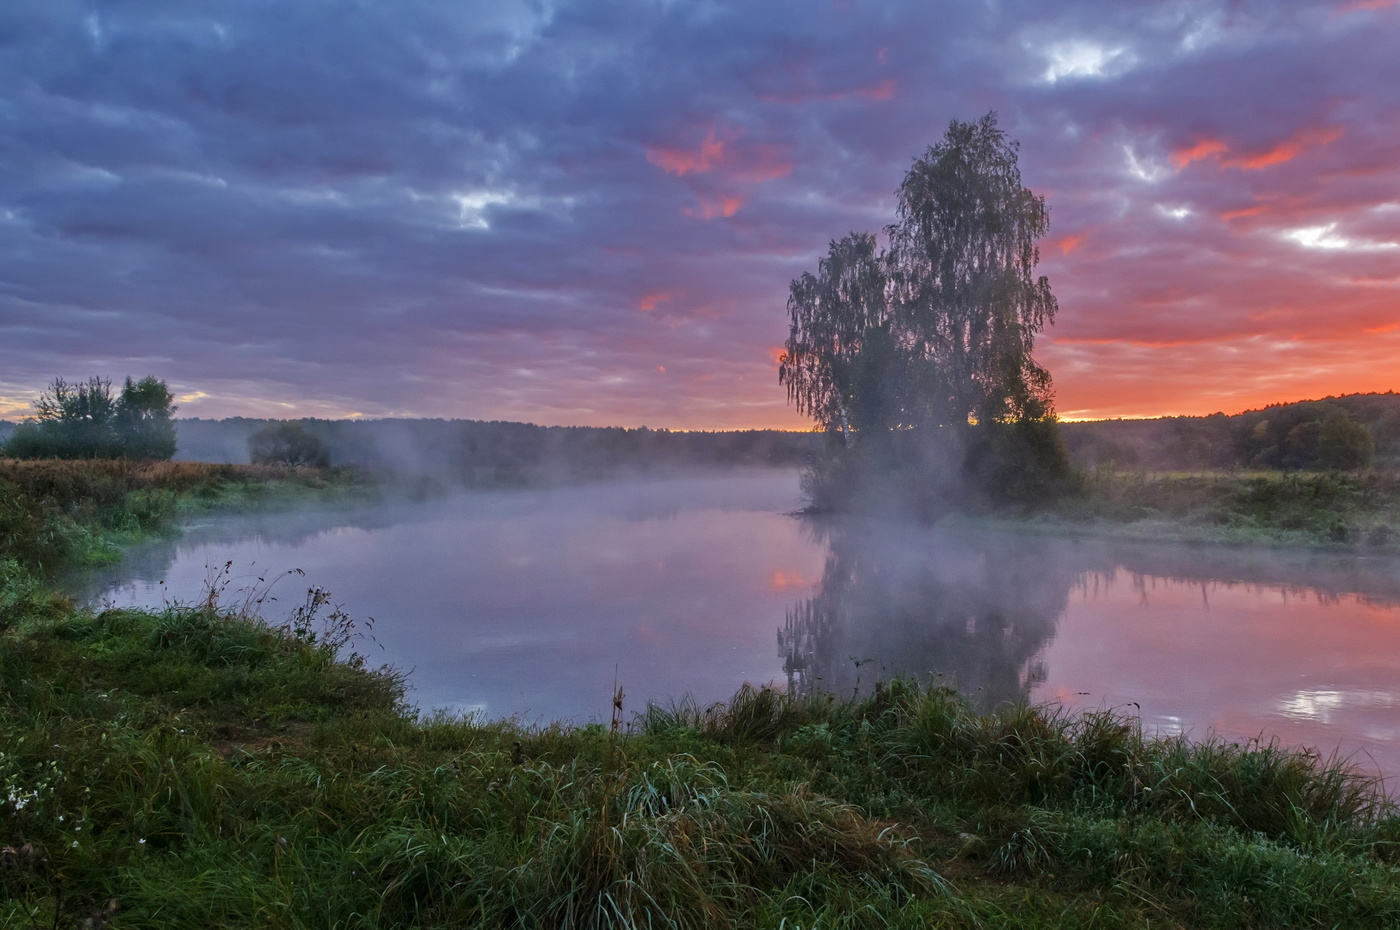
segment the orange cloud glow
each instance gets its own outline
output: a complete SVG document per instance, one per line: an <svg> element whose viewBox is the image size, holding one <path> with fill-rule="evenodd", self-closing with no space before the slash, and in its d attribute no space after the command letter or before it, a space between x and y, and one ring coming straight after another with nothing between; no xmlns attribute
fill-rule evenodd
<svg viewBox="0 0 1400 930"><path fill-rule="evenodd" d="M1281 402L1400 389L1394 363L1400 326L1357 329L1353 338L1316 336L1287 339L1256 337L1190 342L1135 340L1054 341L1036 354L1056 376L1056 408L1065 420L1122 417L1197 416L1217 412L1235 413Z"/></svg>
<svg viewBox="0 0 1400 930"><path fill-rule="evenodd" d="M1234 167L1246 170L1257 170L1288 162L1295 158L1307 147L1315 145L1327 145L1341 137L1344 132L1340 129L1305 130L1297 133L1273 147L1261 152L1223 159L1221 163L1227 167Z"/></svg>
<svg viewBox="0 0 1400 930"><path fill-rule="evenodd" d="M777 592L810 587L814 583L800 574L775 571L771 574L768 585L768 589Z"/></svg>
<svg viewBox="0 0 1400 930"><path fill-rule="evenodd" d="M683 176L691 172L700 173L707 173L724 158L726 142L716 137L713 127L710 127L698 150L691 150L662 147L647 147L647 158L649 162L659 167L667 173Z"/></svg>
<svg viewBox="0 0 1400 930"><path fill-rule="evenodd" d="M860 88L852 92L857 96L871 100L891 100L894 96L899 81L892 78L870 87Z"/></svg>
<svg viewBox="0 0 1400 930"><path fill-rule="evenodd" d="M1084 241L1086 237L1087 233L1080 233L1078 234L1066 236L1051 242L1051 245L1059 249L1061 255L1066 255L1076 250Z"/></svg>
<svg viewBox="0 0 1400 930"><path fill-rule="evenodd" d="M1219 219L1227 222L1232 220L1256 216L1262 214L1266 209L1264 205L1258 205L1250 207L1222 212Z"/></svg>
<svg viewBox="0 0 1400 930"><path fill-rule="evenodd" d="M1172 152L1170 158L1173 164L1180 170L1192 162L1229 151L1228 147L1222 140L1206 138L1197 140L1192 146Z"/></svg>
<svg viewBox="0 0 1400 930"><path fill-rule="evenodd" d="M658 304L671 299L675 295L670 292L650 292L642 297L638 302L638 309L649 312L655 310Z"/></svg>
<svg viewBox="0 0 1400 930"><path fill-rule="evenodd" d="M1297 132L1273 146L1262 150L1241 153L1228 157L1221 157L1231 152L1230 148L1223 140L1212 138L1201 138L1189 147L1178 149L1171 153L1170 159L1177 169L1181 170L1193 162L1217 157L1221 166L1246 170L1259 170L1292 161L1308 147L1330 144L1343 136L1343 130L1338 127L1304 129Z"/></svg>
<svg viewBox="0 0 1400 930"><path fill-rule="evenodd" d="M741 208L745 201L744 196L723 194L714 197L701 195L699 209L688 208L683 211L688 215L704 219L712 219L718 217L732 217Z"/></svg>
<svg viewBox="0 0 1400 930"><path fill-rule="evenodd" d="M794 163L775 146L767 145L737 146L716 137L712 127L698 150L659 147L647 148L648 161L670 174L680 177L689 174L703 174L718 170L726 176L739 180L752 181L767 181L791 174Z"/></svg>

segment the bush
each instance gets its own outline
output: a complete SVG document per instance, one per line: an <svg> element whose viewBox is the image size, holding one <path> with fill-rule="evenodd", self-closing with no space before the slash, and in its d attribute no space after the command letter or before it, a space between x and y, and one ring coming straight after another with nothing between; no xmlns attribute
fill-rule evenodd
<svg viewBox="0 0 1400 930"><path fill-rule="evenodd" d="M308 431L303 423L294 421L272 422L250 436L248 442L249 453L252 464L278 464L296 467L305 466L324 468L329 466L329 454L324 443Z"/></svg>
<svg viewBox="0 0 1400 930"><path fill-rule="evenodd" d="M987 424L973 429L971 442L964 458L964 478L984 499L991 504L1006 503L1029 504L1050 502L1062 495L1070 485L1071 471L1067 449L1054 419L1039 419L1003 424Z"/></svg>

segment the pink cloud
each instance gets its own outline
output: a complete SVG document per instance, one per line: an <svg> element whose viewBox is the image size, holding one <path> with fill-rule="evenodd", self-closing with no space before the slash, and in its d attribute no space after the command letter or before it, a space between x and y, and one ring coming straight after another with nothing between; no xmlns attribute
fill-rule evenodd
<svg viewBox="0 0 1400 930"><path fill-rule="evenodd" d="M898 85L898 79L890 78L868 87L858 88L850 93L865 99L883 101L893 99Z"/></svg>
<svg viewBox="0 0 1400 930"><path fill-rule="evenodd" d="M1215 158L1224 167L1236 168L1244 170L1259 170L1291 161L1300 155L1306 148L1327 145L1342 137L1343 130L1335 127L1304 128L1280 142L1267 148L1230 155L1232 148L1219 138L1198 138L1192 145L1174 150L1169 157L1176 169L1181 170L1193 162Z"/></svg>
<svg viewBox="0 0 1400 930"><path fill-rule="evenodd" d="M705 138L696 150L662 147L647 147L647 160L660 168L665 172L681 177L689 173L705 173L711 171L725 156L725 142L717 138L713 127L709 127Z"/></svg>
<svg viewBox="0 0 1400 930"><path fill-rule="evenodd" d="M788 176L795 165L778 146L767 144L737 145L742 133L728 131L722 139L713 127L708 127L705 138L696 149L660 146L647 148L647 160L667 173L677 176L714 174L734 182L762 182ZM744 198L721 198L719 210L722 215L730 216ZM730 208L725 206L721 201L738 201Z"/></svg>
<svg viewBox="0 0 1400 930"><path fill-rule="evenodd" d="M1258 204L1250 207L1225 211L1218 214L1221 220L1227 222L1232 220L1246 218L1256 216L1265 212L1266 208L1263 204Z"/></svg>
<svg viewBox="0 0 1400 930"><path fill-rule="evenodd" d="M745 201L743 196L735 194L722 194L714 196L702 195L699 200L699 208L686 208L683 212L687 215L693 216L703 219L711 219L719 217L732 217L741 208Z"/></svg>
<svg viewBox="0 0 1400 930"><path fill-rule="evenodd" d="M1291 161L1299 155L1307 147L1325 145L1337 140L1344 134L1340 128L1328 128L1301 131L1272 147L1262 151L1242 154L1235 157L1222 159L1222 164L1227 167L1234 167L1246 170L1258 170Z"/></svg>
<svg viewBox="0 0 1400 930"><path fill-rule="evenodd" d="M640 310L648 312L655 310L658 304L669 300L675 295L670 292L657 291L647 293L639 300L637 305Z"/></svg>
<svg viewBox="0 0 1400 930"><path fill-rule="evenodd" d="M1078 249L1083 243L1088 233L1079 233L1077 234L1065 236L1051 241L1050 245L1058 249L1062 255L1067 255Z"/></svg>
<svg viewBox="0 0 1400 930"><path fill-rule="evenodd" d="M1170 157L1173 164L1180 170L1195 161L1200 160L1228 151L1228 147L1222 140L1206 138L1197 140L1193 145L1173 151Z"/></svg>

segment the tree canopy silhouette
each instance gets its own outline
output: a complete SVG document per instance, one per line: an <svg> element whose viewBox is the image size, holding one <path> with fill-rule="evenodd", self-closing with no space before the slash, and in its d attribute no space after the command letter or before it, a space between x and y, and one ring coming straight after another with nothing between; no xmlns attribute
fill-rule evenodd
<svg viewBox="0 0 1400 930"><path fill-rule="evenodd" d="M322 440L307 430L305 424L297 421L274 421L253 433L247 440L250 460L253 464L277 464L298 467L305 466L321 468L328 467L330 460L329 452Z"/></svg>
<svg viewBox="0 0 1400 930"><path fill-rule="evenodd" d="M1033 359L1034 336L1053 320L1058 307L1046 277L1034 274L1040 256L1035 242L1049 229L1046 202L1022 185L1015 141L1009 140L990 113L977 122L953 121L943 139L915 160L898 191L897 221L886 229L890 247L882 252L873 234L854 232L832 244L816 270L792 281L788 303L790 329L778 376L797 408L840 439L844 448L811 483L840 499L851 482L900 474L941 478L945 497L954 483L969 478L992 497L1023 497L1042 493L1067 472L1067 459L1055 433L1050 374Z"/></svg>
<svg viewBox="0 0 1400 930"><path fill-rule="evenodd" d="M113 397L110 380L94 376L85 381L71 383L59 377L36 399L34 416L20 425L5 444L4 452L18 458L87 458L170 459L176 451L176 428L172 417L177 408L165 382L150 375L138 381L126 378L120 393Z"/></svg>

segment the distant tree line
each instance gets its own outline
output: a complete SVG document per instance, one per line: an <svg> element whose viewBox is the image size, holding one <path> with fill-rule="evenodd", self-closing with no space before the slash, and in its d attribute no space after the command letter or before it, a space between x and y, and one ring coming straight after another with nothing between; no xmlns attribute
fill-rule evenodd
<svg viewBox="0 0 1400 930"><path fill-rule="evenodd" d="M14 458L54 458L71 459L114 458L166 460L176 452L177 432L173 417L176 407L165 382L150 375L135 382L128 376L119 393L114 394L110 380L94 376L82 382L70 382L58 377L35 401L35 413L13 429L0 452Z"/></svg>
<svg viewBox="0 0 1400 930"><path fill-rule="evenodd" d="M233 417L225 420L187 419L180 420L180 459L238 462L255 461L304 464L326 461L409 477L429 477L444 483L477 487L522 486L713 468L803 467L819 446L822 438L816 433L773 430L723 431L714 432L612 427L548 427L518 422L432 419L268 420Z"/></svg>
<svg viewBox="0 0 1400 930"><path fill-rule="evenodd" d="M1067 424L1061 427L1073 461L1080 466L1183 470L1249 468L1280 470L1353 470L1375 465L1400 467L1400 395L1390 392L1383 394L1359 394L1271 406L1231 416L1220 413L1204 417L1185 417L1144 420L1113 420Z"/></svg>

